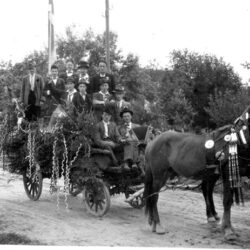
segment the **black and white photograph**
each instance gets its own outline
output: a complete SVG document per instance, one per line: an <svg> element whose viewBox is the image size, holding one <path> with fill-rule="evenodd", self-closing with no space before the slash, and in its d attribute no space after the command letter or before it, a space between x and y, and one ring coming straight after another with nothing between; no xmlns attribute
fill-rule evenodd
<svg viewBox="0 0 250 250"><path fill-rule="evenodd" d="M1 1L0 21L1 25L0 58L0 249L7 249L84 247L115 248L125 247L156 248L250 249L250 27L250 0L23 0Z"/></svg>

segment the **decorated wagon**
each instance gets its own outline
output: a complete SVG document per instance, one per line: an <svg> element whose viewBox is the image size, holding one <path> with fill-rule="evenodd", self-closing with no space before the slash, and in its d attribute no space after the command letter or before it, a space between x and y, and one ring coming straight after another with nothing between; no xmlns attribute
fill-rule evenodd
<svg viewBox="0 0 250 250"><path fill-rule="evenodd" d="M115 194L124 193L126 198L128 198L143 187L144 171L144 151L147 139L151 129L150 127L139 127L134 130L139 140L138 146L140 155L137 167L130 170L124 170L121 152L115 153L118 161L118 166L113 164L110 150L98 148L93 145L92 136L94 125L94 119L92 114L80 114L77 121L71 118L69 110L60 109L55 123L53 127L42 119L37 122L29 123L22 119L22 112L16 101L15 110L18 116L13 112L7 114L2 131L2 147L10 162L9 171L23 175L24 188L27 195L31 200L35 201L40 198L42 191L44 178L50 178L50 193L58 192L59 186L59 179L63 181L63 191L66 195L70 194L75 196L83 192L83 197L87 210L92 214L96 216L103 216L110 209L110 196ZM144 206L142 194L137 196L133 199L129 199L129 204L135 208L140 208Z"/></svg>

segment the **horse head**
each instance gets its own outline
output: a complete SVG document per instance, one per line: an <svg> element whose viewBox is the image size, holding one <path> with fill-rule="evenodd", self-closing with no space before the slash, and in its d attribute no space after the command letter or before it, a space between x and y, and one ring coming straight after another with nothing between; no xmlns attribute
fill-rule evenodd
<svg viewBox="0 0 250 250"><path fill-rule="evenodd" d="M233 128L237 134L240 141L240 144L244 145L246 148L250 146L250 135L249 131L250 127L250 114L249 116L250 108L250 104L245 110L241 116L239 117L234 121Z"/></svg>

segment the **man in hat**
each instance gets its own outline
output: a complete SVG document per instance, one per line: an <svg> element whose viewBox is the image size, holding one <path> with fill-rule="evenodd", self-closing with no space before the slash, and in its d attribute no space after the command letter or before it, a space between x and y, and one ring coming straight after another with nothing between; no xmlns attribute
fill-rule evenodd
<svg viewBox="0 0 250 250"><path fill-rule="evenodd" d="M99 73L91 79L91 92L94 93L99 91L101 83L105 81L106 82L109 84L109 90L112 94L112 92L115 88L115 83L114 76L111 74L107 72L107 65L106 61L102 60L99 63Z"/></svg>
<svg viewBox="0 0 250 250"><path fill-rule="evenodd" d="M78 75L78 81L76 86L74 87L77 89L78 89L78 85L80 81L84 81L87 85L86 84L87 88L87 93L91 93L91 90L89 86L89 77L88 73L89 65L86 61L80 61L78 65L77 71Z"/></svg>
<svg viewBox="0 0 250 250"><path fill-rule="evenodd" d="M135 168L137 168L136 162L138 161L138 150L137 145L139 141L136 135L133 130L135 128L140 126L137 124L132 123L132 120L133 112L131 109L125 108L120 112L120 116L122 119L122 124L118 127L118 131L121 137L121 141L124 145L124 169Z"/></svg>
<svg viewBox="0 0 250 250"><path fill-rule="evenodd" d="M29 121L36 121L37 119L40 115L41 109L40 101L43 94L43 85L44 87L43 79L40 75L36 73L36 66L34 62L32 62L28 64L28 75L26 75L23 79L21 88L20 99L24 106L26 119Z"/></svg>
<svg viewBox="0 0 250 250"><path fill-rule="evenodd" d="M74 79L74 82L76 86L78 82L78 76L74 71L74 64L72 60L70 59L69 58L66 62L66 71L60 74L59 77L60 78L62 78L66 84L66 82L68 77L70 77Z"/></svg>
<svg viewBox="0 0 250 250"><path fill-rule="evenodd" d="M108 149L110 150L112 158L114 162L114 164L117 164L117 161L115 155L114 157L113 149L120 146L119 145L120 139L120 135L117 129L117 128L116 124L110 121L112 115L112 111L109 107L108 104L102 112L102 121L101 121L96 124L94 136L94 141L97 146L101 148Z"/></svg>
<svg viewBox="0 0 250 250"><path fill-rule="evenodd" d="M69 77L68 79L67 77L66 88L66 92L64 98L65 101L67 106L70 106L68 105L72 104L73 99L74 95L77 91L75 88L75 84L74 79L73 77Z"/></svg>
<svg viewBox="0 0 250 250"><path fill-rule="evenodd" d="M122 121L121 117L120 116L120 112L125 108L131 109L131 104L123 99L125 94L125 91L123 86L119 85L118 84L115 88L114 92L113 90L114 95L114 99L113 99L110 101L114 107L114 115L113 117L116 124L120 124Z"/></svg>
<svg viewBox="0 0 250 250"><path fill-rule="evenodd" d="M83 79L82 78L79 82L78 87L78 92L74 93L74 95L72 101L73 104L76 110L76 113L82 113L83 111L89 113L92 107L92 102L91 97L88 93L87 95L87 82Z"/></svg>
<svg viewBox="0 0 250 250"><path fill-rule="evenodd" d="M107 82L101 82L100 89L101 90L93 94L93 107L94 115L97 121L100 121L101 119L102 114L103 110L104 109L106 104L109 103L110 99L111 99L111 95L109 92L109 86Z"/></svg>
<svg viewBox="0 0 250 250"><path fill-rule="evenodd" d="M58 77L58 68L56 65L52 65L51 68L51 77L46 80L44 90L44 96L46 97L46 101L44 106L46 107L45 112L47 116L50 116L51 115L53 110L55 109L57 105L62 103L62 100L64 96L65 92L65 83L63 79Z"/></svg>

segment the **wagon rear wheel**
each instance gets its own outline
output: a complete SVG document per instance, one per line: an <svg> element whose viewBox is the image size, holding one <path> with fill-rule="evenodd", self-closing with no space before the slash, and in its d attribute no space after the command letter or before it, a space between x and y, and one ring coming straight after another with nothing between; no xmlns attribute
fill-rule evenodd
<svg viewBox="0 0 250 250"><path fill-rule="evenodd" d="M42 174L40 170L37 171L33 170L30 177L28 170L26 170L23 175L23 182L25 191L30 200L36 201L37 200L38 200L42 192L43 181Z"/></svg>
<svg viewBox="0 0 250 250"><path fill-rule="evenodd" d="M94 179L96 180L90 182L86 184L84 191L85 203L87 209L92 215L100 217L106 214L110 207L110 194L108 189L104 182L98 179Z"/></svg>

